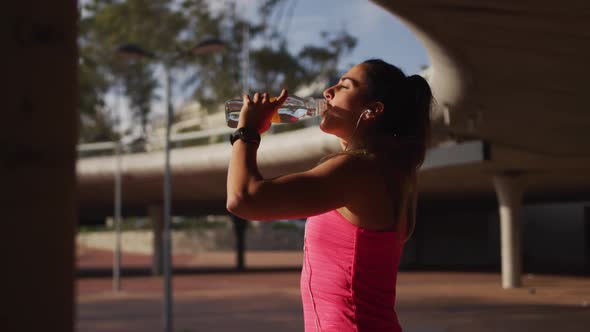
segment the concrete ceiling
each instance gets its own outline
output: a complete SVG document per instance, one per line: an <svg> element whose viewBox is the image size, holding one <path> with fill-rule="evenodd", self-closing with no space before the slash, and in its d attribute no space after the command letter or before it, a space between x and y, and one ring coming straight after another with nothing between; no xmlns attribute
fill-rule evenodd
<svg viewBox="0 0 590 332"><path fill-rule="evenodd" d="M461 138L476 137L497 145L550 156L575 157L590 156L590 112L588 100L590 65L590 2L582 0L547 1L433 0L372 0L405 22L422 42L428 53L432 66L430 78L439 107L436 117L439 130Z"/></svg>

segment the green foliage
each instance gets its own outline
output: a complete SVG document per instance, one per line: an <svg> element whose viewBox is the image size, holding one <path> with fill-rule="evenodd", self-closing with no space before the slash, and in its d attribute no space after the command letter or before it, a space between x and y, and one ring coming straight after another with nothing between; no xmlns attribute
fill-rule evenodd
<svg viewBox="0 0 590 332"><path fill-rule="evenodd" d="M172 230L200 231L212 229L220 229L231 228L231 226L226 222L219 220L210 221L203 217L175 217L171 225ZM153 226L150 220L145 218L128 217L121 219L120 230L123 231L152 230ZM78 232L83 233L101 232L114 231L114 226L108 226L105 224L100 225L83 225L78 227Z"/></svg>
<svg viewBox="0 0 590 332"><path fill-rule="evenodd" d="M253 90L258 91L268 91L272 94L278 94L283 87L287 87L292 90L296 90L300 86L308 83L306 72L305 68L301 66L296 56L289 53L284 42L279 48L273 49L269 47L265 47L258 50L254 50L251 54L254 80Z"/></svg>
<svg viewBox="0 0 590 332"><path fill-rule="evenodd" d="M148 230L152 229L151 223L147 219L143 218L130 217L121 219L120 230L123 231ZM78 227L78 232L83 233L102 232L113 231L115 227L111 226L107 226L105 223L101 225L82 225Z"/></svg>
<svg viewBox="0 0 590 332"><path fill-rule="evenodd" d="M80 63L81 83L89 85L96 84L101 88L86 89L87 93L81 95L80 114L93 114L93 109L104 116L105 94L118 85L122 85L122 91L128 98L133 117L139 121L142 132L145 134L152 102L157 82L154 76L154 67L145 61L128 61L116 56L115 51L119 44L132 43L140 45L146 49L156 49L164 53L173 51L186 23L182 14L170 10L171 0L143 0L109 1L93 0L86 5L85 11L89 14L81 18L79 40L81 59L90 59ZM94 136L85 135L85 131L93 129L82 122L82 139L86 141ZM88 63L93 64L93 77L84 73L90 70L85 68Z"/></svg>
<svg viewBox="0 0 590 332"><path fill-rule="evenodd" d="M154 61L123 58L114 54L119 44L132 43L152 52L170 69L174 77L184 77L186 81L174 83L192 92L193 98L211 112L218 109L224 101L241 95L243 76L241 62L244 55L244 30L249 30L251 45L261 45L249 51L251 91L267 91L277 94L284 86L293 91L320 78L331 78L335 76L340 58L354 49L357 40L345 31L321 33L321 46L305 45L296 55L288 50L288 36L276 26L266 23L276 21L276 17L287 11L288 0L259 0L260 23L252 22L240 16L232 3L214 12L210 9L208 0L90 0L84 7L84 16L80 20L79 46L80 50L80 90L81 140L87 142L114 138L112 111L106 108L105 98L107 94L117 91L127 98L132 114L145 136L153 100L160 98L154 93L159 86L160 69ZM189 49L205 38L219 38L227 44L224 54L179 57L180 51Z"/></svg>
<svg viewBox="0 0 590 332"><path fill-rule="evenodd" d="M199 231L213 229L225 229L230 227L227 222L219 221L209 221L205 218L193 218L185 217L171 224L173 230L178 230Z"/></svg>
<svg viewBox="0 0 590 332"><path fill-rule="evenodd" d="M283 222L273 222L270 227L274 230L281 230L294 231L300 233L304 233L304 229L296 224Z"/></svg>
<svg viewBox="0 0 590 332"><path fill-rule="evenodd" d="M104 95L109 87L108 81L101 74L96 63L84 56L84 53L80 59L79 73L80 109L80 126L82 129L80 135L80 139L87 142L112 140L116 137L113 131L113 122L105 107Z"/></svg>
<svg viewBox="0 0 590 332"><path fill-rule="evenodd" d="M313 75L328 77L335 77L338 73L338 68L339 60L342 55L348 54L356 47L356 39L345 31L343 30L336 33L321 32L322 42L322 47L311 45L307 45L303 47L298 56L303 67L306 68L308 75L307 80L312 79Z"/></svg>

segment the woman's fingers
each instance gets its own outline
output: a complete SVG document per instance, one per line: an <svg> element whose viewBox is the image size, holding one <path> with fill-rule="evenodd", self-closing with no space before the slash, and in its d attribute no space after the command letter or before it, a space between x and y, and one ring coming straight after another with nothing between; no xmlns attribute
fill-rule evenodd
<svg viewBox="0 0 590 332"><path fill-rule="evenodd" d="M282 89L281 94L275 98L271 98L267 92L262 93L256 92L251 99L248 95L244 95L244 101L251 102L257 104L267 104L269 103L274 106L279 106L284 103L288 96L288 92L287 89Z"/></svg>
<svg viewBox="0 0 590 332"><path fill-rule="evenodd" d="M281 105L284 103L288 96L288 90L286 89L282 89L280 94L278 97L275 102L277 105Z"/></svg>

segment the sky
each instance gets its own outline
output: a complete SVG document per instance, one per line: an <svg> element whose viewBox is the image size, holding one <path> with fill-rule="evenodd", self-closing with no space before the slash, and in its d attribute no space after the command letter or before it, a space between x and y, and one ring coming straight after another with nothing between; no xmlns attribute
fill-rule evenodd
<svg viewBox="0 0 590 332"><path fill-rule="evenodd" d="M425 49L408 28L396 17L368 0L287 0L290 6L294 3L293 16L286 34L292 51L297 51L305 44L321 42L319 32L324 30L335 31L345 28L349 33L357 38L357 45L352 54L343 59L340 66L344 69L370 58L380 58L399 67L407 74L416 74L422 66L429 64ZM230 1L235 1L238 7L238 12L244 13L247 18L256 19L256 6L258 0L212 0L214 5Z"/></svg>

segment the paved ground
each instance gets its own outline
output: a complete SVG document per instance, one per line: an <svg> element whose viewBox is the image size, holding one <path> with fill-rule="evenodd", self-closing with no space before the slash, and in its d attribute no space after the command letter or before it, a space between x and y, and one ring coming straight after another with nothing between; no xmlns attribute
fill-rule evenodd
<svg viewBox="0 0 590 332"><path fill-rule="evenodd" d="M471 273L414 273L406 272L399 275L397 311L406 332L519 331L554 331L565 332L590 331L590 278L531 275L525 276L523 288L511 290L500 289L500 275ZM174 276L174 299L175 332L213 331L282 331L302 331L302 314L299 293L299 271L288 272L206 273ZM111 292L112 283L110 278L79 278L78 283L78 332L101 331L161 331L162 278L144 276L123 278L121 293ZM273 253L272 263L282 266L299 261L300 253ZM209 255L202 254L201 262L224 260L230 264L234 261L231 253ZM261 266L270 259L267 252L257 256L253 253L249 258L249 264ZM103 253L87 253L86 258L95 257L94 263L110 264L110 256ZM149 262L149 257L125 257L124 261L138 263L138 259ZM82 256L78 258L80 266L89 266ZM187 257L175 259L181 261Z"/></svg>
<svg viewBox="0 0 590 332"><path fill-rule="evenodd" d="M173 263L176 268L232 268L236 266L236 257L234 252L204 252L195 254L177 254L173 256ZM278 268L279 267L300 267L303 259L303 251L246 251L245 260L249 267L259 268L268 267ZM77 265L79 269L108 269L112 268L113 255L112 251L83 248L79 247L77 250ZM123 267L131 269L141 267L148 268L152 262L152 255L135 254L125 253L121 259Z"/></svg>

